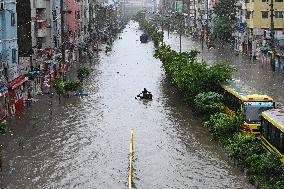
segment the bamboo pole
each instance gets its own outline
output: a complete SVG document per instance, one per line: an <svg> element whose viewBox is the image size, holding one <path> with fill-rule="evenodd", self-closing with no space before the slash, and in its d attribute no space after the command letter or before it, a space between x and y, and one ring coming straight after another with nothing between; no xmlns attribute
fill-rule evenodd
<svg viewBox="0 0 284 189"><path fill-rule="evenodd" d="M128 176L129 189L132 189L132 184L133 168L133 152L134 136L134 131L135 130L131 129L130 140L130 148L129 163L130 163L129 170L129 178Z"/></svg>

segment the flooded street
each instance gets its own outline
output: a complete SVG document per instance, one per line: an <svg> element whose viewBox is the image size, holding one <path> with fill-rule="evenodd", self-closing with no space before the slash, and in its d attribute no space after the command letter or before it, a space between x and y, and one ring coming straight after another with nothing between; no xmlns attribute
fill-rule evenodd
<svg viewBox="0 0 284 189"><path fill-rule="evenodd" d="M138 24L130 22L119 39L114 42L113 51L106 55L101 52L97 61L91 64L93 71L91 76L84 84L84 91L90 93L88 97L64 99L60 105L56 97L41 96L39 101L28 108L21 114L9 121L10 131L4 136L0 136L0 141L2 145L2 157L3 170L0 174L0 186L5 189L42 188L66 188L118 189L127 188L129 165L129 146L130 128L134 128L134 186L139 189L160 189L164 188L183 189L247 189L251 188L243 173L233 166L222 150L212 138L208 130L202 127L202 122L183 101L181 96L168 82L164 73L161 69L161 62L153 57L154 49L153 43L141 44L138 37L143 33L138 28ZM145 86L153 95L153 101L141 101L134 98ZM245 73L246 77L253 77ZM265 81L258 84L264 85ZM277 93L272 97L277 98Z"/></svg>
<svg viewBox="0 0 284 189"><path fill-rule="evenodd" d="M264 64L259 60L251 61L247 56L237 55L229 48L225 47L222 49L211 49L209 50L204 41L204 45L203 52L201 46L200 39L194 40L188 37L182 37L182 51L190 50L195 49L199 50L203 55L199 55L200 62L202 59L210 64L216 62L220 62L224 61L228 62L233 65L237 69L234 73L234 79L242 82L248 85L261 93L266 94L272 97L275 101L283 106L284 104L284 100L283 96L284 92L284 74L279 71L273 72L271 68L270 64ZM178 34L170 34L168 38L167 32L165 32L165 43L171 45L174 50L179 51L180 47L180 39Z"/></svg>

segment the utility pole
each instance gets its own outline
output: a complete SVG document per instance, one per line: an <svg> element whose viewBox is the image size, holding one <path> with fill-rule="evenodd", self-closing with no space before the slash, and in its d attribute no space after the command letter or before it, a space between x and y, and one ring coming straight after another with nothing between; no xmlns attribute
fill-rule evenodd
<svg viewBox="0 0 284 189"><path fill-rule="evenodd" d="M162 0L162 33L164 37L164 0ZM162 41L162 45L164 41L163 37L164 38L163 36Z"/></svg>
<svg viewBox="0 0 284 189"><path fill-rule="evenodd" d="M271 67L272 71L275 71L275 40L274 33L275 35L274 26L274 0L271 0L271 2L269 6L270 6L270 27L271 33L270 31L271 41L271 49L272 53L271 58Z"/></svg>
<svg viewBox="0 0 284 189"><path fill-rule="evenodd" d="M181 21L180 26L180 33L179 31L180 35L179 37L180 47L180 51L179 51L181 54L182 50L182 34L183 20L183 15L182 14L184 13L180 13L180 23Z"/></svg>
<svg viewBox="0 0 284 189"><path fill-rule="evenodd" d="M205 35L206 33L205 40L206 43L208 48L208 42L209 28L209 19L208 21L209 17L209 5L207 4L209 4L208 0L206 0L206 30L204 31L206 31Z"/></svg>
<svg viewBox="0 0 284 189"><path fill-rule="evenodd" d="M64 27L65 23L64 16L65 15L64 12L64 4L63 0L60 0L60 7L61 23L61 50L62 56L61 65L58 66L63 66L65 63L65 48L66 50L65 43L65 32ZM65 74L63 73L62 73L63 75Z"/></svg>

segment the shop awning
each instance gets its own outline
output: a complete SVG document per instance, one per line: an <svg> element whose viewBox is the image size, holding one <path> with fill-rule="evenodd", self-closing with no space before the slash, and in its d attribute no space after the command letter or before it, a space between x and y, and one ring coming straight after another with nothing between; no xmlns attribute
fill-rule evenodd
<svg viewBox="0 0 284 189"><path fill-rule="evenodd" d="M8 88L5 86L0 86L0 97L5 95L8 91Z"/></svg>
<svg viewBox="0 0 284 189"><path fill-rule="evenodd" d="M10 82L7 84L6 85L8 89L14 89L19 86L23 84L25 81L26 80L24 75L22 75L20 76L14 80Z"/></svg>

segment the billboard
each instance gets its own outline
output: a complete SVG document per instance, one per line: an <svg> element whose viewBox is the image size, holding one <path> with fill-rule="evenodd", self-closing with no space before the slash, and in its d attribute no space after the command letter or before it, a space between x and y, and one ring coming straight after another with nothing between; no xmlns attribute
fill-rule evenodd
<svg viewBox="0 0 284 189"><path fill-rule="evenodd" d="M177 12L181 13L183 8L183 2L180 0L179 1L175 1L175 12Z"/></svg>

